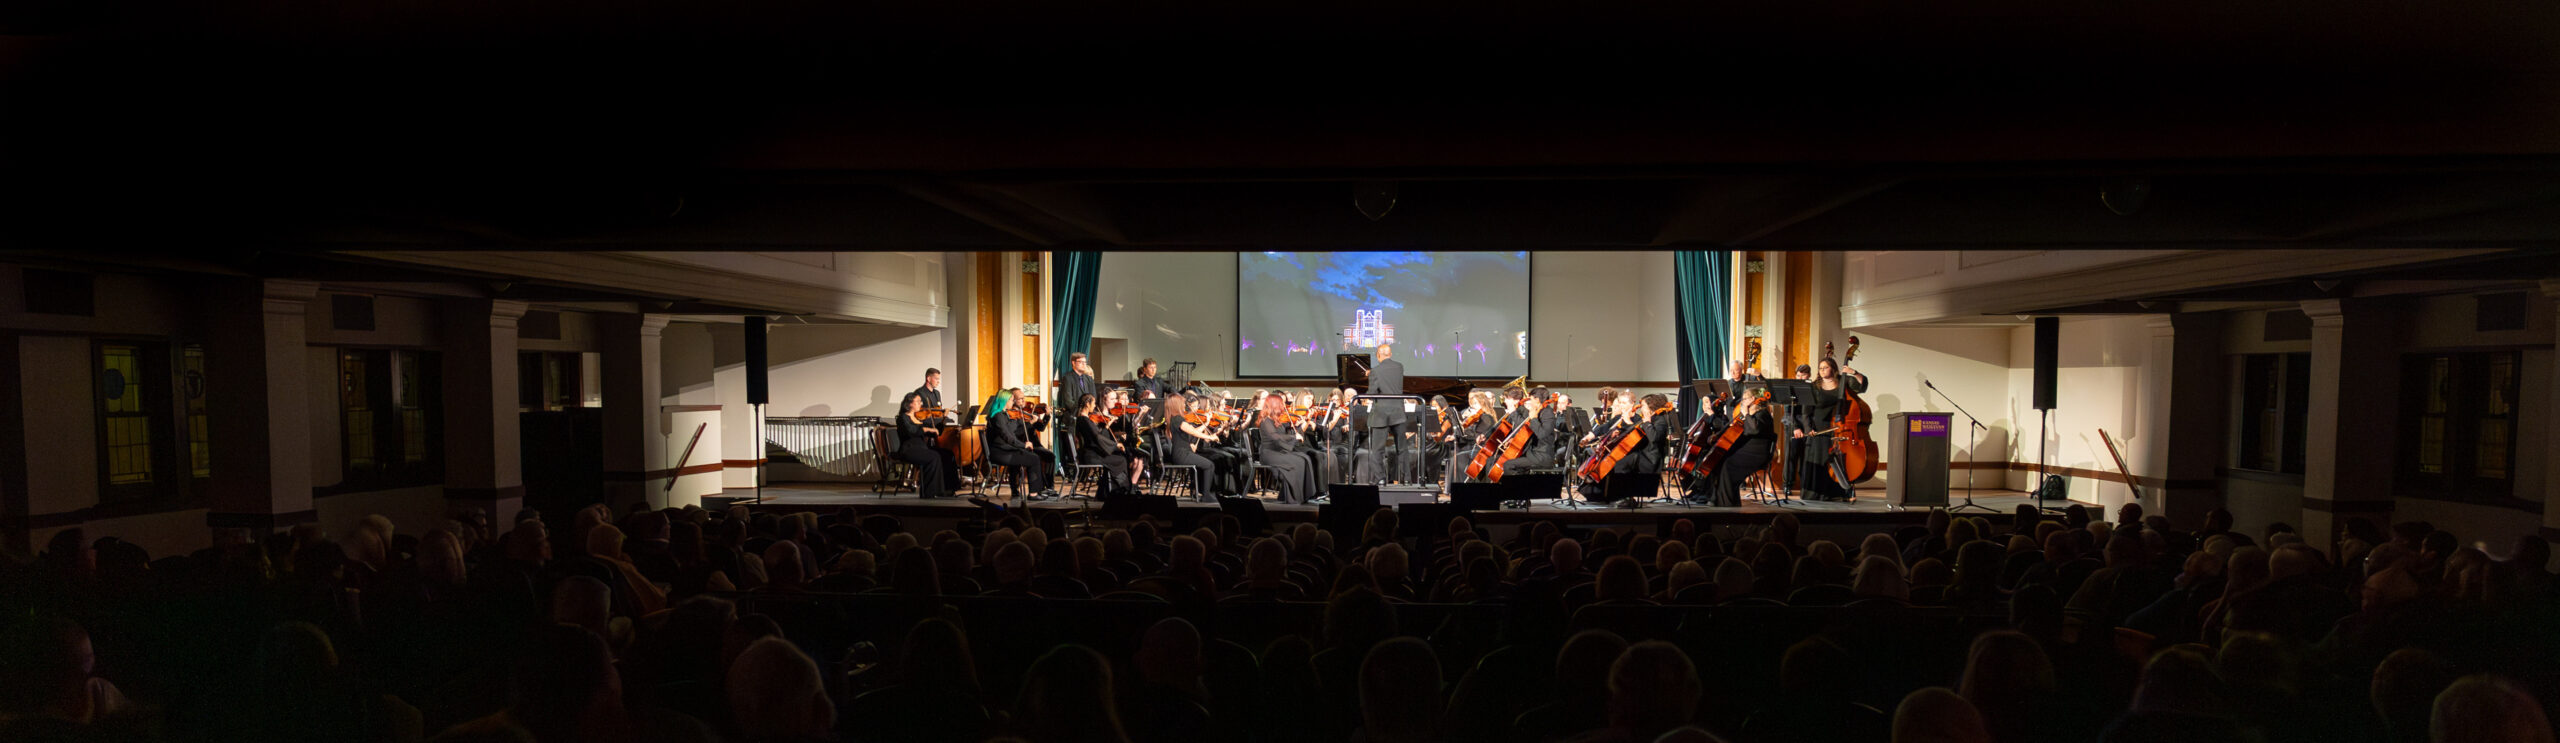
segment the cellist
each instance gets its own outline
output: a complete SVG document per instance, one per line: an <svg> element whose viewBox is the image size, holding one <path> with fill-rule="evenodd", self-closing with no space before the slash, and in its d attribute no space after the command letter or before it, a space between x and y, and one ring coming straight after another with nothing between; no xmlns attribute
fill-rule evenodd
<svg viewBox="0 0 2560 743"><path fill-rule="evenodd" d="M1479 389L1470 392L1468 408L1456 414L1457 420L1444 442L1448 453L1446 468L1446 482L1451 484L1466 482L1464 472L1483 436L1492 431L1503 412L1495 409L1493 392Z"/></svg>
<svg viewBox="0 0 2560 743"><path fill-rule="evenodd" d="M1816 432L1831 427L1849 393L1863 394L1868 388L1868 379L1856 370L1843 368L1832 358L1826 357L1815 363L1814 394L1810 404L1798 406L1805 409L1803 418ZM1808 435L1809 431L1800 428L1793 435L1803 441L1803 466L1798 474L1813 500L1846 501L1853 499L1853 493L1831 476L1832 434Z"/></svg>

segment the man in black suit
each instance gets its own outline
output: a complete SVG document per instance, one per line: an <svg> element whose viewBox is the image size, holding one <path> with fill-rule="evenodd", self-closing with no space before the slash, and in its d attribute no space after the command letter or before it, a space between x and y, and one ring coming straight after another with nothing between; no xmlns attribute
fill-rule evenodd
<svg viewBox="0 0 2560 743"><path fill-rule="evenodd" d="M1161 408L1161 400L1173 394L1174 389L1168 382L1157 375L1157 361L1152 358L1147 358L1142 361L1141 368L1132 374L1132 397L1151 408Z"/></svg>
<svg viewBox="0 0 2560 743"><path fill-rule="evenodd" d="M1395 482L1413 482L1416 457L1409 444L1413 433L1413 426L1405 412L1406 400L1381 400L1372 402L1368 407L1367 424L1370 431L1369 448L1380 455L1389 473L1386 478ZM1371 370L1368 395L1404 395L1404 370L1401 363L1393 359L1391 345L1382 344L1376 347L1376 361Z"/></svg>
<svg viewBox="0 0 2560 743"><path fill-rule="evenodd" d="M1084 352L1075 352L1070 355L1071 370L1057 382L1058 394L1053 398L1052 407L1065 423L1053 427L1057 439L1053 447L1061 463L1073 463L1079 461L1075 446L1073 417L1087 412L1081 408L1080 402L1089 394L1100 400L1099 389L1087 356Z"/></svg>

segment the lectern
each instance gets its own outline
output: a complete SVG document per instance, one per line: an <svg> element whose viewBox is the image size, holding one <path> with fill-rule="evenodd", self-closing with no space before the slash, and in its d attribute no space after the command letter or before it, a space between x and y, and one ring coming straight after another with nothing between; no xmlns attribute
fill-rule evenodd
<svg viewBox="0 0 2560 743"><path fill-rule="evenodd" d="M1887 498L1890 504L1907 507L1946 507L1949 503L1952 413L1892 413L1888 418L1886 462L1888 463Z"/></svg>

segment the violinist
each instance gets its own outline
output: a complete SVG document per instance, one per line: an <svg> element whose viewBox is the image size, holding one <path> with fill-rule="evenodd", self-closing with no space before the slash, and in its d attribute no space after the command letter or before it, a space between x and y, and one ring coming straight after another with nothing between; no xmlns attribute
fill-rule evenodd
<svg viewBox="0 0 2560 743"><path fill-rule="evenodd" d="M910 395L905 398L902 410L896 421L900 444L891 456L916 467L918 493L921 498L953 498L958 478L956 460L950 451L932 446L934 437L928 423L939 420L939 412L927 409L924 396Z"/></svg>
<svg viewBox="0 0 2560 743"><path fill-rule="evenodd" d="M1276 393L1260 397L1259 417L1255 425L1260 442L1256 457L1261 464L1272 468L1279 500L1284 503L1304 503L1318 492L1315 476L1316 468L1310 453L1300 445L1299 432L1309 424L1288 411L1285 405L1285 394Z"/></svg>
<svg viewBox="0 0 2560 743"><path fill-rule="evenodd" d="M1093 394L1087 394L1077 403L1077 409L1087 412L1077 416L1074 422L1077 455L1081 464L1103 466L1107 474L1097 488L1101 497L1109 500L1132 491L1135 485L1131 472L1133 462L1142 468L1144 463L1135 457L1136 452L1122 446L1112 431L1116 416L1109 405L1097 406ZM1116 391L1111 399L1118 399Z"/></svg>
<svg viewBox="0 0 2560 743"><path fill-rule="evenodd" d="M1050 474L1054 465L1054 454L1036 446L1031 426L1039 416L1013 406L1013 398L1010 392L1001 392L989 399L987 406L988 459L992 464L1025 469L1031 489L1043 498L1054 497ZM1013 501L1022 500L1024 483L1017 481L1009 484Z"/></svg>
<svg viewBox="0 0 2560 743"><path fill-rule="evenodd" d="M1806 463L1798 475L1811 494L1808 499L1831 501L1850 501L1854 496L1844 485L1833 480L1829 466L1834 438L1831 433L1807 433L1827 429L1840 412L1848 394L1867 392L1867 377L1853 369L1843 369L1834 359L1826 357L1814 364L1814 393L1810 404L1795 406L1803 410L1803 426L1793 436L1803 442L1804 458L1795 461Z"/></svg>
<svg viewBox="0 0 2560 743"><path fill-rule="evenodd" d="M1218 484L1220 494L1236 495L1246 492L1252 472L1251 459L1241 432L1250 428L1242 416L1226 405L1227 399L1223 391L1220 397L1199 396L1193 410L1207 413L1209 417L1208 427L1215 437L1201 442L1201 453L1219 463L1223 481Z"/></svg>
<svg viewBox="0 0 2560 743"><path fill-rule="evenodd" d="M1434 394L1430 399L1424 420L1425 424L1420 430L1422 442L1417 448L1422 452L1420 459L1425 465L1421 471L1427 474L1433 470L1426 465L1434 461L1445 461L1450 453L1447 441L1455 429L1455 414L1444 397ZM1418 480L1430 481L1432 477L1426 474L1417 476Z"/></svg>
<svg viewBox="0 0 2560 743"><path fill-rule="evenodd" d="M1215 461L1207 450L1214 448L1200 445L1214 439L1216 435L1206 424L1206 415L1199 416L1200 422L1191 421L1191 401L1187 396L1176 395L1165 398L1162 423L1168 430L1161 461L1169 465L1186 465L1194 468L1198 479L1195 485L1204 495L1215 495L1215 483L1222 482L1219 462Z"/></svg>
<svg viewBox="0 0 2560 743"><path fill-rule="evenodd" d="M1345 386L1336 390L1334 401L1323 417L1322 428L1330 461L1326 483L1370 483L1377 482L1376 451L1360 446L1358 417L1360 412L1355 404L1357 389Z"/></svg>
<svg viewBox="0 0 2560 743"><path fill-rule="evenodd" d="M1754 388L1736 395L1740 398L1736 412L1737 424L1741 429L1741 438L1731 453L1710 476L1706 505L1732 507L1740 506L1740 488L1746 479L1769 465L1777 430L1768 405L1768 392L1766 388Z"/></svg>
<svg viewBox="0 0 2560 743"><path fill-rule="evenodd" d="M1150 437L1140 435L1150 425L1148 408L1133 402L1128 389L1113 389L1106 395L1112 418L1106 428L1115 437L1122 450L1135 461L1152 458L1162 461ZM1143 477L1145 469L1141 467L1135 471L1138 476Z"/></svg>

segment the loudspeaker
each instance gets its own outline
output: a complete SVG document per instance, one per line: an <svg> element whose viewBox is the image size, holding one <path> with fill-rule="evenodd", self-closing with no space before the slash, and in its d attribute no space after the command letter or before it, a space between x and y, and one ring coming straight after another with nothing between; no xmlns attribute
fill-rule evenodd
<svg viewBox="0 0 2560 743"><path fill-rule="evenodd" d="M1466 511L1496 511L1501 509L1501 503L1511 499L1501 484L1493 483L1469 482L1451 484L1450 503Z"/></svg>
<svg viewBox="0 0 2560 743"><path fill-rule="evenodd" d="M1262 501L1256 497L1230 497L1218 498L1221 513L1238 518L1240 530L1245 534L1257 536L1269 533L1272 524Z"/></svg>
<svg viewBox="0 0 2560 743"><path fill-rule="evenodd" d="M769 400L768 381L767 318L760 316L750 316L745 319L745 352L747 368L746 387L746 403L753 405L767 404Z"/></svg>
<svg viewBox="0 0 2560 743"><path fill-rule="evenodd" d="M2034 323L2033 408L2040 410L2052 410L2058 407L2057 379L2059 348L2059 317L2036 317Z"/></svg>
<svg viewBox="0 0 2560 743"><path fill-rule="evenodd" d="M1320 529L1334 534L1338 544L1359 544L1366 523L1380 507L1377 487L1368 485L1333 484L1328 486L1328 502L1318 508L1318 523Z"/></svg>
<svg viewBox="0 0 2560 743"><path fill-rule="evenodd" d="M1152 516L1165 523L1172 523L1180 518L1180 506L1175 496L1163 495L1128 495L1104 500L1101 507L1101 516L1106 519L1119 520L1135 519L1141 516Z"/></svg>

